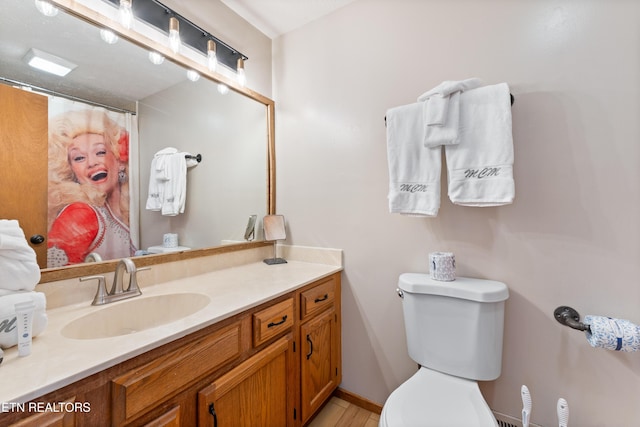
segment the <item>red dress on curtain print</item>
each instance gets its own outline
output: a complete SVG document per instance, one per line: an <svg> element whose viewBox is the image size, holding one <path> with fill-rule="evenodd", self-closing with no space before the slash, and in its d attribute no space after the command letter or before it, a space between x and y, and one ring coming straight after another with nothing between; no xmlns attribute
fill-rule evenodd
<svg viewBox="0 0 640 427"><path fill-rule="evenodd" d="M129 228L119 220L113 214L107 204L102 207L92 206L85 203L76 202L66 206L55 219L48 234L48 252L47 261L48 267L57 267L84 262L87 255L93 252L98 253L104 260L132 256L136 248L131 244Z"/></svg>

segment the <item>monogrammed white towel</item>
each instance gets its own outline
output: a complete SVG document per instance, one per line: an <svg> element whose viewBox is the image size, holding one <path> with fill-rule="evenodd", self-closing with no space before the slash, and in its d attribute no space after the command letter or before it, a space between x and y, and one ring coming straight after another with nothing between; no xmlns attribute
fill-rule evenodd
<svg viewBox="0 0 640 427"><path fill-rule="evenodd" d="M450 200L455 204L469 206L498 206L512 203L515 195L515 186L513 176L513 149L512 122L509 86L505 83L486 86L463 92L460 97L459 144L445 146L446 159L448 172L448 192Z"/></svg>
<svg viewBox="0 0 640 427"><path fill-rule="evenodd" d="M389 212L415 216L436 216L439 210L440 200L441 147L429 148L424 146L424 116L422 103L415 103L389 109L386 114L387 130L387 142L389 177Z"/></svg>

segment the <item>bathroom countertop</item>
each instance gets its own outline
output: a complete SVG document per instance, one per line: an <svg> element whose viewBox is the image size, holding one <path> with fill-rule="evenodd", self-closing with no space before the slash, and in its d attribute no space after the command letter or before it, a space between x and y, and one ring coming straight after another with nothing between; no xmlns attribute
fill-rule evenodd
<svg viewBox="0 0 640 427"><path fill-rule="evenodd" d="M286 264L268 265L262 262L256 262L162 283L143 287L143 295L136 298L181 292L192 292L206 294L210 299L209 304L196 313L171 323L127 335L106 338L81 340L66 338L61 333L62 328L71 321L94 311L128 301L116 302L98 307L90 305L90 301L47 310L48 325L44 332L33 339L31 355L18 358L16 347L5 350L4 360L0 366L0 404L9 402L24 403L141 354L182 337L322 278L342 270L341 266L295 261L290 261Z"/></svg>

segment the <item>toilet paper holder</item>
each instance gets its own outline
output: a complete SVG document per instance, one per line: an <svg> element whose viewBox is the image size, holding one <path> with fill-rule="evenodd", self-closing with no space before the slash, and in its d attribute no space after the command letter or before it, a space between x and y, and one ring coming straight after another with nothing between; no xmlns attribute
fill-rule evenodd
<svg viewBox="0 0 640 427"><path fill-rule="evenodd" d="M568 306L559 306L554 311L554 316L557 321L562 324L576 330L585 331L591 333L590 326L581 322L579 313L574 309Z"/></svg>

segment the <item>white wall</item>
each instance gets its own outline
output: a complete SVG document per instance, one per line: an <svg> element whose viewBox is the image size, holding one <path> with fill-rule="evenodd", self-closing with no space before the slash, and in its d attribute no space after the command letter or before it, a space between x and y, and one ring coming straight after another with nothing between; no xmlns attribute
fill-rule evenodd
<svg viewBox="0 0 640 427"><path fill-rule="evenodd" d="M528 384L534 399L533 422L556 425L555 407L558 396L568 399L572 426L637 426L640 385L640 353L625 354L590 348L581 333L559 325L551 315L558 305L570 305L584 314L603 314L640 322L640 245L639 150L640 3L635 0L511 0L359 0L334 13L274 40L274 97L276 101L278 212L287 216L290 244L343 248L345 252L343 319L343 388L382 404L390 392L414 372L416 365L407 357L400 301L394 293L401 272L428 272L427 253L438 250L455 251L460 275L505 281L512 292L507 304L502 377L481 386L491 408L517 417L520 412L520 384ZM447 199L445 185L439 217L432 219L403 217L388 213L387 200L388 181L384 119L386 108L413 102L419 94L445 80L455 80L478 76L488 83L508 82L516 99L513 110L516 198L514 205L494 208L471 208L452 205Z"/></svg>

